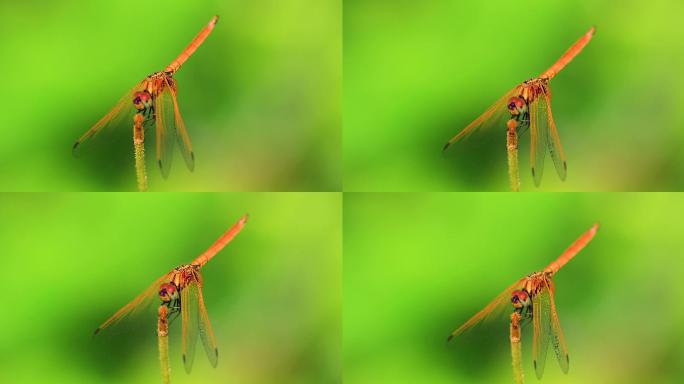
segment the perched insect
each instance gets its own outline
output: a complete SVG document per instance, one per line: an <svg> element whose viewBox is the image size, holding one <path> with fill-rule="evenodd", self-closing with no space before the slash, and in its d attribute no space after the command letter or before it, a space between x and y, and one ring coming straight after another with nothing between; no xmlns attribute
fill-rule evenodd
<svg viewBox="0 0 684 384"><path fill-rule="evenodd" d="M447 142L443 149L445 150L454 143L467 136L480 127L497 120L505 110L511 115L506 124L509 131L513 130L520 134L530 128L531 146L530 162L534 181L536 185L540 185L543 173L545 154L549 150L557 172L561 180L565 180L567 172L567 165L565 155L551 110L551 91L549 83L574 57L580 53L593 37L596 28L592 28L582 36L556 63L538 77L525 81L507 93L480 116Z"/></svg>
<svg viewBox="0 0 684 384"><path fill-rule="evenodd" d="M519 371L522 378L522 370L519 366L520 326L531 321L533 325L533 355L535 371L538 378L542 377L544 370L547 350L551 344L562 371L567 374L569 363L569 358L565 339L560 324L555 303L555 288L553 280L554 274L569 261L592 240L598 229L598 223L583 234L555 260L542 271L533 273L519 280L505 290L483 309L473 316L450 335L448 340L459 335L484 319L511 303L513 307L513 312L511 318L511 335L510 339L513 353L514 371Z"/></svg>
<svg viewBox="0 0 684 384"><path fill-rule="evenodd" d="M167 317L180 315L182 320L182 340L183 360L186 372L191 372L198 333L210 362L214 368L217 364L218 351L214 333L210 324L202 293L203 282L200 269L236 236L241 231L247 220L246 214L227 231L206 251L189 264L178 266L158 279L131 302L120 309L96 329L95 334L115 323L137 310L147 306L155 296L160 299L159 318L157 333L161 337L168 333Z"/></svg>
<svg viewBox="0 0 684 384"><path fill-rule="evenodd" d="M78 151L81 146L97 136L101 131L130 117L134 127L134 142L140 144L144 142L145 127L156 126L156 156L163 177L168 177L172 160L174 144L176 140L189 170L194 170L194 155L191 142L179 109L177 97L178 88L174 76L177 71L204 41L210 34L218 21L218 16L214 16L208 24L193 40L190 44L165 70L151 74L132 89L115 105L113 109L102 118L75 142L73 150Z"/></svg>

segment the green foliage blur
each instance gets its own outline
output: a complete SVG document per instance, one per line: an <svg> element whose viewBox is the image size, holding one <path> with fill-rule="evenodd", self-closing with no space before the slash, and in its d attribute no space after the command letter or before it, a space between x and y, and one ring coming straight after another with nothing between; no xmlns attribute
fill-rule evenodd
<svg viewBox="0 0 684 384"><path fill-rule="evenodd" d="M667 191L684 189L684 164L681 153L684 142L684 78L680 73L684 65L684 29L679 27L684 10L684 2L676 0L628 1L586 0L553 1L523 0L460 1L456 0L406 1L344 1L344 191L455 191L508 190L504 122L480 132L442 154L442 146L514 86L543 72L594 24L597 30L593 40L551 83L553 94L553 112L568 161L568 180L561 183L548 156L542 186L535 189L529 166L529 133L522 136L520 163L522 190L563 191Z"/></svg>
<svg viewBox="0 0 684 384"><path fill-rule="evenodd" d="M193 144L196 160L194 173L188 172L177 148L169 180L162 180L152 142L146 142L149 183L151 191L333 191L341 189L341 2L337 0L183 1L90 1L64 0L56 1L0 1L0 71L3 75L0 103L3 111L0 146L0 191L136 191L132 138L132 121L114 128L110 136L97 139L86 153L75 159L70 150L76 139L103 117L125 93L148 75L164 69L190 42L215 14L221 18L213 33L177 73L180 109ZM152 128L146 137L154 137Z"/></svg>
<svg viewBox="0 0 684 384"><path fill-rule="evenodd" d="M543 383L679 383L684 375L684 261L681 257L684 197L672 194L555 194L533 195L499 194L361 194L349 193L344 202L343 354L345 383L513 383L507 314L479 325L447 344L447 336L514 282L528 274L541 270L597 221L601 226L593 241L555 275L557 309L570 353L569 375L563 375L552 352L548 353ZM522 328L523 369L528 383L536 382L531 355L531 325Z"/></svg>
<svg viewBox="0 0 684 384"><path fill-rule="evenodd" d="M0 319L0 383L161 383L156 337L156 308L148 308L147 315L130 318L93 336L94 329L170 269L191 262L245 213L250 213L249 221L238 236L202 268L205 301L219 348L219 366L212 369L201 346L197 346L192 374L185 374L181 357L180 318L171 324L169 339L172 383L337 383L341 374L341 195L324 193L308 194L165 194L3 194L0 199L3 224L0 228L3 304Z"/></svg>

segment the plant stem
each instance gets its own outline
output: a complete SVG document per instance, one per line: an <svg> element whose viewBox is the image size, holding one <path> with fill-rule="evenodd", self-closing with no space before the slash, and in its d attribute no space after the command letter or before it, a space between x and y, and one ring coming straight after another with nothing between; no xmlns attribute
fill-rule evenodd
<svg viewBox="0 0 684 384"><path fill-rule="evenodd" d="M520 316L516 311L511 315L510 334L512 360L514 380L516 384L523 384L523 373L521 363L521 345L520 341L521 337L520 324Z"/></svg>
<svg viewBox="0 0 684 384"><path fill-rule="evenodd" d="M508 124L507 137L508 168L509 172L510 187L513 192L519 192L520 187L520 183L518 163L518 148L517 123L513 120L509 120Z"/></svg>
<svg viewBox="0 0 684 384"><path fill-rule="evenodd" d="M135 162L137 182L139 191L143 192L147 192L147 178L145 165L144 142L144 131L143 127L144 117L140 114L136 114L134 118L134 144Z"/></svg>
<svg viewBox="0 0 684 384"><path fill-rule="evenodd" d="M158 327L157 331L158 335L159 351L159 355L161 367L162 383L166 384L170 383L170 370L168 356L168 332L167 309L166 305L160 305L158 313Z"/></svg>

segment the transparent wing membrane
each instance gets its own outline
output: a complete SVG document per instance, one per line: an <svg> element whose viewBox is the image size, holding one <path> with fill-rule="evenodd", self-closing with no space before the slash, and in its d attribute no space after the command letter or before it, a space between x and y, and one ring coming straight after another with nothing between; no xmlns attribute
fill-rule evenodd
<svg viewBox="0 0 684 384"><path fill-rule="evenodd" d="M565 181L567 172L567 164L565 154L561 145L560 138L553 117L551 107L551 96L549 88L544 88L542 93L539 97L544 100L544 105L540 104L540 108L544 108L543 114L546 118L545 121L547 122L546 127L548 128L547 141L548 148L556 170L561 180Z"/></svg>
<svg viewBox="0 0 684 384"><path fill-rule="evenodd" d="M548 130L546 116L546 102L545 98L536 96L530 103L530 129L531 139L530 152L531 150L530 161L535 185L539 187L543 175L545 155L547 148L547 134Z"/></svg>
<svg viewBox="0 0 684 384"><path fill-rule="evenodd" d="M173 149L175 141L175 119L173 101L168 83L164 79L165 83L163 88L155 100L156 145L157 160L163 177L167 178L169 174L173 158Z"/></svg>
<svg viewBox="0 0 684 384"><path fill-rule="evenodd" d="M175 126L177 142L187 167L190 171L194 171L194 155L191 142L179 109L177 98L177 90L175 87L170 89L173 105Z"/></svg>
<svg viewBox="0 0 684 384"><path fill-rule="evenodd" d="M82 148L104 132L112 129L112 127L120 126L133 127L133 117L136 112L133 102L133 95L144 87L141 82L124 95L106 115L102 117L99 121L81 136L74 144L72 150L74 155L77 156L82 152Z"/></svg>
<svg viewBox="0 0 684 384"><path fill-rule="evenodd" d="M515 290L521 289L524 283L524 279L521 279L509 287L501 293L491 302L484 308L473 316L467 321L453 332L447 339L450 340L481 321L491 316L501 312L502 309L510 305L510 301L512 293Z"/></svg>
<svg viewBox="0 0 684 384"><path fill-rule="evenodd" d="M468 136L480 127L487 126L499 120L502 116L503 112L507 110L506 106L510 98L517 94L520 86L516 86L493 104L481 115L448 141L448 142L444 147L445 150L454 143Z"/></svg>
<svg viewBox="0 0 684 384"><path fill-rule="evenodd" d="M198 293L199 326L199 334L206 354L212 366L216 368L218 359L218 350L213 330L211 326L205 305L201 288L198 287L197 291Z"/></svg>
<svg viewBox="0 0 684 384"><path fill-rule="evenodd" d="M542 378L544 371L550 338L550 301L548 287L544 286L538 294L533 297L533 325L534 329L533 340L533 357L535 372L538 379Z"/></svg>
<svg viewBox="0 0 684 384"><path fill-rule="evenodd" d="M567 374L569 367L569 356L567 347L556 309L555 302L555 296L553 287L550 287L549 291L550 311L550 325L551 344L553 347L557 360L562 371Z"/></svg>
<svg viewBox="0 0 684 384"><path fill-rule="evenodd" d="M181 305L182 327L182 345L184 366L187 373L191 373L197 342L198 326L198 288L197 281L192 280L186 287L181 290Z"/></svg>
<svg viewBox="0 0 684 384"><path fill-rule="evenodd" d="M95 334L99 333L103 329L120 321L120 320L133 313L141 310L145 308L151 303L153 298L157 298L160 285L169 281L170 277L168 273L158 279L153 283L134 299L119 310L96 329Z"/></svg>

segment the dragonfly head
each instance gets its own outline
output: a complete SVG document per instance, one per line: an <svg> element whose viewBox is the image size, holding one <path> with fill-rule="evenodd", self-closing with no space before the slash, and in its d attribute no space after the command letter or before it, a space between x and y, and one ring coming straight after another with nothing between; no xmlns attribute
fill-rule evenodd
<svg viewBox="0 0 684 384"><path fill-rule="evenodd" d="M141 91L135 93L132 101L135 107L138 111L142 111L147 109L152 106L152 96L146 91Z"/></svg>
<svg viewBox="0 0 684 384"><path fill-rule="evenodd" d="M159 296L162 302L167 303L178 299L178 291L177 287L173 284L169 283L165 283L160 286L159 292Z"/></svg>
<svg viewBox="0 0 684 384"><path fill-rule="evenodd" d="M513 306L516 310L520 310L525 308L531 305L531 300L530 296L526 291L522 290L517 290L512 292L511 302Z"/></svg>
<svg viewBox="0 0 684 384"><path fill-rule="evenodd" d="M527 106L527 105L524 99L520 97L512 97L507 105L508 110L511 115L515 116L520 115L526 112Z"/></svg>

